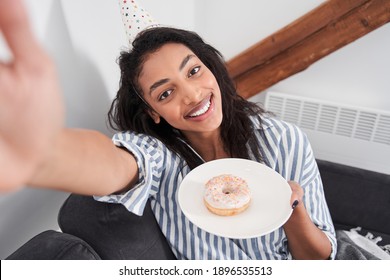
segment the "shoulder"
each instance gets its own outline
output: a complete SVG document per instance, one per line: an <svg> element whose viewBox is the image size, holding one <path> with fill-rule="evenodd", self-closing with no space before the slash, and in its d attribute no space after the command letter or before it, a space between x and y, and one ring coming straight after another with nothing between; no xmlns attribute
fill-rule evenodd
<svg viewBox="0 0 390 280"><path fill-rule="evenodd" d="M165 165L167 159L173 157L172 153L161 141L156 138L149 135L134 132L130 131L120 132L115 134L112 139L113 142L116 146L125 148L126 149L135 156L139 167L144 165L146 166L158 164L161 165Z"/></svg>
<svg viewBox="0 0 390 280"><path fill-rule="evenodd" d="M112 141L122 141L131 142L138 141L152 143L150 142L155 142L159 141L159 140L151 136L146 134L138 133L131 131L122 131L124 132L119 132L115 134L114 135L112 139L114 140Z"/></svg>
<svg viewBox="0 0 390 280"><path fill-rule="evenodd" d="M161 141L156 138L146 134L138 133L131 131L124 131L126 132L122 132L116 133L112 138L112 142L113 140L114 144L126 147L128 145L135 145L139 147L146 148L157 148L161 149L165 148L165 146Z"/></svg>
<svg viewBox="0 0 390 280"><path fill-rule="evenodd" d="M276 141L288 140L289 142L294 141L306 141L306 135L299 127L294 124L278 119L269 115L263 115L261 116L251 116L251 120L253 124L254 129L260 131L264 133L265 137L270 138Z"/></svg>
<svg viewBox="0 0 390 280"><path fill-rule="evenodd" d="M120 132L115 134L112 139L113 143L117 146L124 147L136 157L138 163L143 162L147 165L163 164L164 169L175 168L178 166L186 165L184 161L178 154L168 148L163 142L156 138L152 136L146 134L138 133L131 131L127 131L125 132Z"/></svg>

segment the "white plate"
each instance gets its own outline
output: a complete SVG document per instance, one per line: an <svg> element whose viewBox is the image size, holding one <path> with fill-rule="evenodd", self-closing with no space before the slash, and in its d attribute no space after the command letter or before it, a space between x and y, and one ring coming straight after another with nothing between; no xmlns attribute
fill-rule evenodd
<svg viewBox="0 0 390 280"><path fill-rule="evenodd" d="M178 197L179 204L183 212L190 221L204 230L213 234L225 237L241 239L256 237L264 235L275 230L284 224L293 212L290 203L291 193L291 189L286 180L279 174L265 165L254 161L233 158L231 159L223 159L211 161L201 165L191 171L183 180L179 188ZM246 180L252 193L252 198L250 206L243 212L233 216L219 216L208 211L203 201L204 186L207 181L213 177L223 174L230 174L241 177Z"/></svg>

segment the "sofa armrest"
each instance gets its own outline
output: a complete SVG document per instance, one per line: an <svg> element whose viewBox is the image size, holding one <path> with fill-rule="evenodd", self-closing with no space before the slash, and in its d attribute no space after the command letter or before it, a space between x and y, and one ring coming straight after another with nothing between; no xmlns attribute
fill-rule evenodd
<svg viewBox="0 0 390 280"><path fill-rule="evenodd" d="M63 232L68 233L83 239L92 246L102 259L142 259L146 260L155 259L176 259L161 231L152 211L149 200L146 206L142 217L136 215L126 210L125 206L118 204L105 203L96 201L91 197L71 194L60 209L58 217L58 222L60 227Z"/></svg>

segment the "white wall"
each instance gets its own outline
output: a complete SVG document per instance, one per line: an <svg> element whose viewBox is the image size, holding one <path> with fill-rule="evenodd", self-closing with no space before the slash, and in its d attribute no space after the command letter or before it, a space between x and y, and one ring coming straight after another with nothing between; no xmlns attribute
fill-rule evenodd
<svg viewBox="0 0 390 280"><path fill-rule="evenodd" d="M120 17L117 0L80 0L76 1L56 0L26 0L34 29L38 37L56 61L67 106L67 125L72 126L93 128L109 134L104 122L108 107L118 88L119 72L116 60L120 51L126 47L126 40ZM143 0L142 4L160 23L194 30L223 53L227 60L261 39L276 31L324 1L318 0L299 0L293 1L279 0L269 1L247 0L236 1L230 0L164 0ZM327 99L333 101L390 110L390 99L386 96L390 91L390 83L386 76L390 62L388 51L390 47L390 26L385 26L315 64L307 70L275 85L272 90ZM59 207L68 194L49 191L26 189L17 193L0 195L0 258L4 258L34 235L49 228L57 228L56 217ZM0 57L6 57L5 47L0 43ZM263 95L259 95L255 99L260 101Z"/></svg>
<svg viewBox="0 0 390 280"><path fill-rule="evenodd" d="M390 88L390 83L387 70L390 64L390 55L388 51L390 48L390 25L388 24L372 32L319 61L305 71L277 84L273 88L278 91L301 94L307 96L322 98L334 102L378 109L383 110L390 111L390 100L389 96Z"/></svg>
<svg viewBox="0 0 390 280"><path fill-rule="evenodd" d="M390 25L385 25L317 62L308 69L285 80L272 87L270 90L318 98L359 106L369 107L384 110L390 110L390 99L387 95L390 91L390 83L388 77L388 65L390 65ZM239 5L234 0L215 0L211 1L199 0L196 7L196 28L199 33L224 54L225 58L229 59L253 44L273 33L325 1L319 0L305 0L293 1L277 0L271 1L241 0Z"/></svg>
<svg viewBox="0 0 390 280"><path fill-rule="evenodd" d="M203 0L198 0L195 11L196 15L196 30L205 39L223 53L225 59L229 59L257 42L290 23L297 18L321 4L324 0L299 0L295 1L277 0L269 1L247 0L235 1L237 0L215 0L211 1Z"/></svg>

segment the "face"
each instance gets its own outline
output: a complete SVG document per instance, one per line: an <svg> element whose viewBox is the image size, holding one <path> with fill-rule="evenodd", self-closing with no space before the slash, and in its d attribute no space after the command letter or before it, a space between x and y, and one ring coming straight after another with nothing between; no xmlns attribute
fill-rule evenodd
<svg viewBox="0 0 390 280"><path fill-rule="evenodd" d="M149 55L144 63L139 79L139 83L143 93L144 98L153 109L150 114L157 124L162 116L168 123L186 135L204 133L214 133L219 131L219 127L222 121L222 115L221 94L220 89L214 75L190 49L181 44L170 43L163 46L155 52Z"/></svg>

